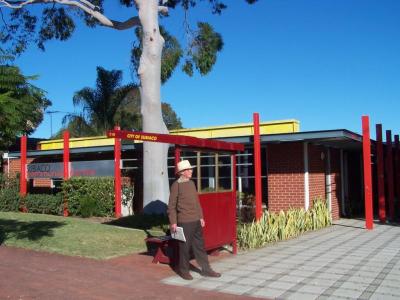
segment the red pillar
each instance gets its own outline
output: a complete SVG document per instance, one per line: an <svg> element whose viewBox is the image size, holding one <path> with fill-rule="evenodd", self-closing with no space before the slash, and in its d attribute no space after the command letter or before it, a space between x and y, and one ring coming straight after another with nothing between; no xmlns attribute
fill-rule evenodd
<svg viewBox="0 0 400 300"><path fill-rule="evenodd" d="M377 166L377 177L378 183L377 181L378 195L378 207L379 219L381 223L386 223L386 211L385 200L384 177L384 161L383 154L382 131L382 124L376 124L376 146L377 162L376 160Z"/></svg>
<svg viewBox="0 0 400 300"><path fill-rule="evenodd" d="M394 217L394 194L393 173L393 150L392 145L391 132L390 130L386 130L386 159L387 181L387 185L388 207L388 212L390 220L393 221Z"/></svg>
<svg viewBox="0 0 400 300"><path fill-rule="evenodd" d="M397 160L394 167L395 169L396 186L396 190L398 202L399 204L400 198L400 148L399 135L395 135L395 157L397 157ZM398 211L397 212L397 217L399 217L400 211L400 206L397 206Z"/></svg>
<svg viewBox="0 0 400 300"><path fill-rule="evenodd" d="M28 136L24 135L20 137L20 151L21 155L20 164L20 194L22 197L26 196L27 192L27 137Z"/></svg>
<svg viewBox="0 0 400 300"><path fill-rule="evenodd" d="M400 199L400 187L399 183L400 171L399 160L400 162L399 149L399 136L397 133L394 137L394 186L396 193L396 199ZM393 210L396 210L396 206L395 209ZM395 214L396 216L396 211Z"/></svg>
<svg viewBox="0 0 400 300"><path fill-rule="evenodd" d="M363 158L364 180L364 187L365 209L365 213L366 229L373 230L373 216L372 193L372 185L371 162L371 148L370 139L369 120L369 116L362 116L362 122L363 144Z"/></svg>
<svg viewBox="0 0 400 300"><path fill-rule="evenodd" d="M65 130L63 134L63 143L64 147L63 156L63 179L67 181L70 177L70 155L69 140L70 136L68 130ZM64 198L64 205L63 214L66 218L69 214L68 207L68 200Z"/></svg>
<svg viewBox="0 0 400 300"><path fill-rule="evenodd" d="M253 116L254 130L254 160L255 182L255 201L256 207L255 216L257 222L261 218L262 212L262 198L261 175L261 152L260 139L259 118L259 114L254 112Z"/></svg>
<svg viewBox="0 0 400 300"><path fill-rule="evenodd" d="M121 173L120 169L121 157L121 139L117 138L115 138L114 147L114 172L115 180L114 184L115 196L115 217L117 218L121 217ZM120 126L115 126L114 129L116 130L120 130Z"/></svg>
<svg viewBox="0 0 400 300"><path fill-rule="evenodd" d="M237 226L236 221L237 217L236 200L237 191L236 188L237 184L236 179L237 176L236 171L236 156L237 155L233 154L231 155L232 167L232 200L234 203L234 208L235 206L234 213L234 217L232 221L232 224L234 227L233 233L234 231L233 243L232 248L233 246L233 254L237 254Z"/></svg>
<svg viewBox="0 0 400 300"><path fill-rule="evenodd" d="M177 165L180 160L180 154L181 150L176 144L175 147L175 152L174 150L175 156L175 175L177 172Z"/></svg>

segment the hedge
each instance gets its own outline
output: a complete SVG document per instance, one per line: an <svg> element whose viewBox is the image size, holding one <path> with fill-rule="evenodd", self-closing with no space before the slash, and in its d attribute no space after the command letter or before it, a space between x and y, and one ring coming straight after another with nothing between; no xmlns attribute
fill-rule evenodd
<svg viewBox="0 0 400 300"><path fill-rule="evenodd" d="M67 180L62 183L62 194L68 202L68 210L70 215L87 217L92 216L114 216L114 179L111 177L74 177Z"/></svg>
<svg viewBox="0 0 400 300"><path fill-rule="evenodd" d="M61 193L55 195L45 194L28 194L23 198L24 206L29 213L40 213L45 214L62 215L63 211L63 198Z"/></svg>
<svg viewBox="0 0 400 300"><path fill-rule="evenodd" d="M18 211L19 209L20 198L19 193L19 179L17 178L9 178L6 176L2 174L0 174L0 211Z"/></svg>
<svg viewBox="0 0 400 300"><path fill-rule="evenodd" d="M61 192L55 195L47 194L29 194L22 198L19 195L19 183L18 178L8 178L0 174L0 211L17 211L23 208L32 213L41 213L59 215L63 214L64 200L66 198L69 215L86 217L95 216L105 217L114 216L114 178L110 177L74 177L63 182ZM122 201L125 202L133 197L133 187L123 186L122 193L123 194Z"/></svg>

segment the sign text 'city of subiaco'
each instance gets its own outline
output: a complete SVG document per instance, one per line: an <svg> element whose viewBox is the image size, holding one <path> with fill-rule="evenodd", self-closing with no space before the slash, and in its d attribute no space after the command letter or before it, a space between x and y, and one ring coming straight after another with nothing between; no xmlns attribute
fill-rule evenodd
<svg viewBox="0 0 400 300"><path fill-rule="evenodd" d="M244 151L244 145L239 143L220 141L221 140L203 139L190 136L176 135L153 133L137 132L121 130L111 130L106 133L109 138L116 138L132 140L136 140L154 142L174 144L181 145L179 146L198 147L218 150L237 151Z"/></svg>

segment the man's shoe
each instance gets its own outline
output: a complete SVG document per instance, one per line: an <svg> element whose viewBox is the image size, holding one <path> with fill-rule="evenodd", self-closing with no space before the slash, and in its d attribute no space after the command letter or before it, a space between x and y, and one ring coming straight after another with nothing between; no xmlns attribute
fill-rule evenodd
<svg viewBox="0 0 400 300"><path fill-rule="evenodd" d="M208 277L214 277L216 278L221 277L221 273L216 272L212 270L208 270L210 271L204 271L200 274L203 276Z"/></svg>
<svg viewBox="0 0 400 300"><path fill-rule="evenodd" d="M179 272L178 275L185 280L193 280L193 278L191 274L189 273L183 273Z"/></svg>

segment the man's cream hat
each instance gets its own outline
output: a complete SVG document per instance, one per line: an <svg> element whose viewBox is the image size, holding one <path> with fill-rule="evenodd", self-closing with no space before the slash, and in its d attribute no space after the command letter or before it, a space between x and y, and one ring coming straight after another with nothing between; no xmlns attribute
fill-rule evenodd
<svg viewBox="0 0 400 300"><path fill-rule="evenodd" d="M193 169L194 167L193 168L188 160L183 160L181 161L177 164L177 169L176 173L179 173L185 170L189 169Z"/></svg>

